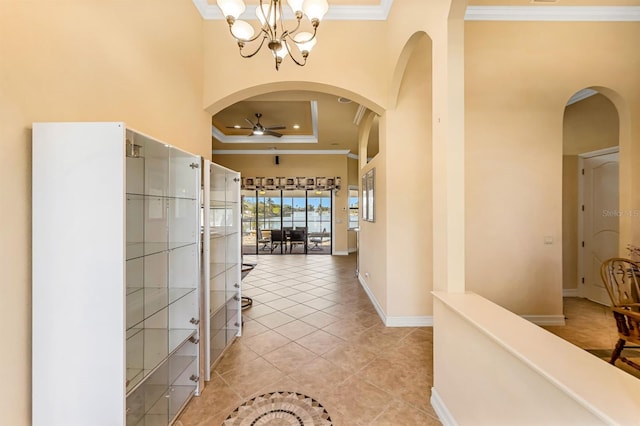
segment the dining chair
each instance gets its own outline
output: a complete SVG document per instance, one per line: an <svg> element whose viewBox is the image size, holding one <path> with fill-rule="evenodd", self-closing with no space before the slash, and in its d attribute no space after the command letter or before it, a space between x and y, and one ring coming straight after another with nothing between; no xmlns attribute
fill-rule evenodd
<svg viewBox="0 0 640 426"><path fill-rule="evenodd" d="M624 348L640 347L640 292L639 279L640 271L638 263L629 259L621 258L612 258L604 261L601 266L601 277L612 303L611 307L616 323L618 334L618 340L612 352L610 363L614 364L617 359L639 370L640 365L621 355ZM633 346L628 345L630 342Z"/></svg>
<svg viewBox="0 0 640 426"><path fill-rule="evenodd" d="M283 230L279 230L273 229L271 231L270 248L271 254L279 246L283 247L285 254L287 250L285 233Z"/></svg>
<svg viewBox="0 0 640 426"><path fill-rule="evenodd" d="M304 249L304 253L307 253L307 246L306 229L302 228L303 229L298 228L296 229L292 229L289 233L290 239L289 237L289 242L290 248L288 252L293 253L293 248L296 246L302 245Z"/></svg>

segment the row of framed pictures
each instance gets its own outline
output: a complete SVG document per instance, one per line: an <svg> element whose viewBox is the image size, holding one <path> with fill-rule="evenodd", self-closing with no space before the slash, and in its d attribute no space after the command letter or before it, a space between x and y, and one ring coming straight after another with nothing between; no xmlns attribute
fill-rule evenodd
<svg viewBox="0 0 640 426"><path fill-rule="evenodd" d="M325 190L340 189L341 181L341 177L242 177L242 190L294 190L298 189L307 190Z"/></svg>

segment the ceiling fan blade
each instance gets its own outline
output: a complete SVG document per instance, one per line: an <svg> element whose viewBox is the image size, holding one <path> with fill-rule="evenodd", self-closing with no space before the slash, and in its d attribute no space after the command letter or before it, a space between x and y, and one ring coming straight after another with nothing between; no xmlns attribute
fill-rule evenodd
<svg viewBox="0 0 640 426"><path fill-rule="evenodd" d="M256 127L256 124L255 124L250 120L246 118L245 117L245 121L247 121L252 127L252 128Z"/></svg>
<svg viewBox="0 0 640 426"><path fill-rule="evenodd" d="M251 130L254 128L252 127L242 127L230 126L226 126L226 128L231 129L240 129Z"/></svg>
<svg viewBox="0 0 640 426"><path fill-rule="evenodd" d="M279 130L286 129L286 126L280 125L275 125L277 126L273 126L265 127L265 130Z"/></svg>
<svg viewBox="0 0 640 426"><path fill-rule="evenodd" d="M282 137L282 134L271 130L265 130L264 133L264 135L269 135L277 137Z"/></svg>

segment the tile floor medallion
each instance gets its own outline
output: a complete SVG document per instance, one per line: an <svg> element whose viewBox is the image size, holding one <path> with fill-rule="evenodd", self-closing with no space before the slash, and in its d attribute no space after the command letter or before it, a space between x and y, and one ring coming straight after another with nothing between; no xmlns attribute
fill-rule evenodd
<svg viewBox="0 0 640 426"><path fill-rule="evenodd" d="M328 426L332 425L331 417L324 407L313 398L300 393L279 391L260 395L245 402L233 411L224 422L222 426L259 426L264 425L293 426Z"/></svg>

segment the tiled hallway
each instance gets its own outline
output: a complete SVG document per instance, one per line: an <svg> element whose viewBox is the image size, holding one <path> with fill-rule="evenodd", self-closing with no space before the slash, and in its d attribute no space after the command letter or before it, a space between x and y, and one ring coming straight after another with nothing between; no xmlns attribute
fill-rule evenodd
<svg viewBox="0 0 640 426"><path fill-rule="evenodd" d="M253 298L253 306L243 311L244 322L243 333L218 363L212 377L200 397L194 397L176 423L183 426L200 425L221 425L229 414L247 399L273 391L293 391L315 398L328 412L334 425L431 425L440 424L429 402L432 383L432 328L385 328L355 276L355 255L347 256L245 256L245 262L254 262L258 265L242 282L243 295Z"/></svg>
<svg viewBox="0 0 640 426"><path fill-rule="evenodd" d="M253 298L253 306L243 312L244 321L243 336L237 339L218 363L212 377L200 397L193 398L177 422L178 426L220 426L232 411L248 399L273 391L292 391L315 398L328 412L333 425L419 426L440 424L429 402L432 383L432 328L385 328L355 275L355 256L308 256L300 255L266 256L245 256L245 262L257 263L256 267L242 282L243 295ZM564 311L567 318L565 326L544 328L572 343L606 360L617 339L614 320L609 309L586 299L564 298ZM638 372L619 362L617 366L637 376ZM640 356L636 349L627 353L629 357Z"/></svg>

